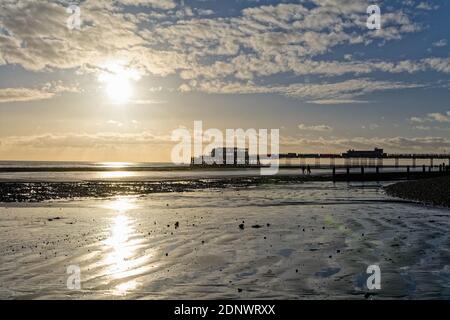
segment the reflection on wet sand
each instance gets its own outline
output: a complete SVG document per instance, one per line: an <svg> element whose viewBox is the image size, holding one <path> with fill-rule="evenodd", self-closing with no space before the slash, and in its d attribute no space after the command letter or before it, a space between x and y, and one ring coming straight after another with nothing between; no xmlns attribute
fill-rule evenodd
<svg viewBox="0 0 450 320"><path fill-rule="evenodd" d="M142 262L142 258L137 258L136 252L140 239L136 237L136 231L133 225L133 221L126 215L127 211L136 208L135 199L131 198L120 198L104 206L116 211L118 215L111 219L110 237L104 241L105 248L105 252L109 252L104 260L107 267L106 275L113 280L123 280L126 282L121 282L114 286L113 295L124 295L130 290L135 290L138 286L138 282L134 280L126 280L131 276L137 273L136 269Z"/></svg>

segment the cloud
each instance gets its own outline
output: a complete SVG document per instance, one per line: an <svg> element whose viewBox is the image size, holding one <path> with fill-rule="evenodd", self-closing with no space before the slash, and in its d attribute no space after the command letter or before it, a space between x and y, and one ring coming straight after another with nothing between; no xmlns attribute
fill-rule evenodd
<svg viewBox="0 0 450 320"><path fill-rule="evenodd" d="M32 101L50 99L55 95L53 93L44 91L38 89L18 88L6 88L4 89L0 89L0 103L15 102L19 102Z"/></svg>
<svg viewBox="0 0 450 320"><path fill-rule="evenodd" d="M133 147L144 147L162 145L172 145L171 135L161 135L148 131L144 131L137 133L100 132L95 134L87 133L78 133L74 132L62 133L49 133L26 136L10 136L2 139L2 148L7 148L22 147L43 149L48 148L58 148L62 150L69 148L78 148L82 149L89 148Z"/></svg>
<svg viewBox="0 0 450 320"><path fill-rule="evenodd" d="M411 122L416 123L422 123L426 121L422 118L418 117L411 117L410 120Z"/></svg>
<svg viewBox="0 0 450 320"><path fill-rule="evenodd" d="M279 85L274 81L276 75L288 75L302 76L313 75L335 77L351 74L355 77L379 72L394 73L412 73L432 70L437 72L450 73L450 57L432 57L416 60L385 61L373 59L355 61L354 56L346 54L343 60L332 60L323 57L339 47L350 48L370 45L379 41L394 41L402 39L405 35L422 30L422 26L414 21L415 16L401 9L392 10L383 13L383 29L368 33L366 25L367 1L333 0L309 0L298 3L282 3L271 5L252 5L230 16L214 17L212 10L192 8L172 0L123 0L109 1L87 0L80 3L82 23L81 30L68 30L66 23L68 16L65 3L47 0L37 1L16 1L8 0L0 2L0 37L0 64L16 64L32 71L50 71L58 69L75 69L78 74L93 73L98 74L104 72L104 64L113 59L120 59L127 68L137 70L143 75L155 75L165 77L176 74L180 79L179 92L193 91L225 93L274 93L305 99L314 104L346 104L368 102L358 98L370 92L392 89L406 88L412 85L394 82L390 88L388 81L373 81L373 86L368 85L365 78L351 82L340 81L351 86L348 91L337 83L327 84L321 79L308 86L294 83ZM144 10L130 10L129 6L145 6ZM363 84L358 88L359 80Z"/></svg>
<svg viewBox="0 0 450 320"><path fill-rule="evenodd" d="M347 104L366 103L369 101L356 100L348 99L316 99L318 100L308 101L310 103L322 105L332 105Z"/></svg>
<svg viewBox="0 0 450 320"><path fill-rule="evenodd" d="M431 127L427 126L419 125L417 126L415 126L414 129L426 131L431 130Z"/></svg>
<svg viewBox="0 0 450 320"><path fill-rule="evenodd" d="M225 17L194 16L193 12L201 12L185 6L176 7L174 0L129 0L109 1L87 0L81 3L82 27L80 31L71 31L65 26L68 16L61 2L43 1L3 1L0 5L0 24L6 32L0 35L3 59L10 64L19 64L30 70L44 70L48 68L77 68L94 71L112 54L124 57L132 66L151 74L162 75L181 73L186 77L197 78L217 76L221 72L230 74L237 79L249 78L255 75L269 75L292 70L299 72L304 64L308 65L308 59L328 52L338 45L360 45L379 39L390 40L401 39L402 35L418 31L420 27L401 10L384 14L383 31L368 33L365 25L367 1L307 1L303 3L284 3L246 8L236 15ZM126 11L122 6L149 6L164 10L160 12L149 11ZM237 63L248 61L243 66L245 70L240 70Z"/></svg>
<svg viewBox="0 0 450 320"><path fill-rule="evenodd" d="M45 100L50 99L61 93L66 92L79 92L78 88L63 85L59 82L54 82L52 83L46 83L43 87L38 89L34 88L4 88L0 89L0 103L23 102L36 101L41 100Z"/></svg>
<svg viewBox="0 0 450 320"><path fill-rule="evenodd" d="M435 47L445 47L447 45L447 41L446 39L442 39L438 41L437 41L432 44Z"/></svg>
<svg viewBox="0 0 450 320"><path fill-rule="evenodd" d="M417 126L415 126L414 129L419 130L428 131L432 130L439 131L450 131L450 128L448 127L432 126L434 127L419 125Z"/></svg>
<svg viewBox="0 0 450 320"><path fill-rule="evenodd" d="M450 122L450 111L448 111L444 113L429 113L424 117L414 117L410 118L410 122L415 123L435 122L447 123Z"/></svg>
<svg viewBox="0 0 450 320"><path fill-rule="evenodd" d="M109 120L108 119L107 124L119 127L122 127L123 125L123 123L119 121L113 120Z"/></svg>
<svg viewBox="0 0 450 320"><path fill-rule="evenodd" d="M450 111L448 111L444 114L438 113L429 113L428 116L431 119L438 122L450 122Z"/></svg>
<svg viewBox="0 0 450 320"><path fill-rule="evenodd" d="M176 2L173 0L119 0L118 2L125 5L140 6L149 6L155 8L162 9L166 10L173 9L177 6Z"/></svg>
<svg viewBox="0 0 450 320"><path fill-rule="evenodd" d="M311 125L299 124L298 127L300 130L313 131L317 131L322 132L331 131L334 129L330 126L322 124L318 125Z"/></svg>
<svg viewBox="0 0 450 320"><path fill-rule="evenodd" d="M420 2L416 7L417 9L428 10L428 11L433 10L437 10L439 7L439 5L433 5L429 3L424 1L425 2Z"/></svg>
<svg viewBox="0 0 450 320"><path fill-rule="evenodd" d="M243 82L231 82L213 81L193 82L189 85L183 84L178 90L185 92L195 90L208 93L236 94L275 93L294 98L302 99L310 103L317 104L330 104L349 103L366 102L363 100L354 99L366 94L378 91L401 89L418 88L422 85L387 81L378 81L367 78L361 78L359 79L354 79L338 82L328 82L312 84L308 83L298 83L281 86L269 86L257 85L251 81Z"/></svg>

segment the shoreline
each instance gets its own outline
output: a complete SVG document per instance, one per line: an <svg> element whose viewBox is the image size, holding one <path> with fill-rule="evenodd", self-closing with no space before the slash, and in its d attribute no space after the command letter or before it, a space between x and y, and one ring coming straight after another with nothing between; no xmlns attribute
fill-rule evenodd
<svg viewBox="0 0 450 320"><path fill-rule="evenodd" d="M367 182L383 182L405 180L409 179L405 173L369 173L363 174L353 173L349 175L341 174L331 175L327 174L315 175L285 175L263 176L251 175L202 177L178 178L133 179L113 180L104 179L96 180L63 180L59 181L34 179L22 180L0 180L0 203L33 203L54 200L69 200L83 198L102 198L118 196L144 196L149 194L162 193L185 192L210 189L223 190L229 188L237 189L242 188L246 189L263 185L278 185L301 184L307 182L330 182L334 183ZM414 179L424 179L405 182L414 184L423 181L443 178L449 181L446 187L449 191L450 178L447 173L434 172L430 173L419 173L408 177ZM387 193L392 196L406 199L422 201L420 196L416 196L414 191L402 192L403 188L396 185L387 187ZM444 200L437 200L438 205L450 206L450 195L447 191L446 196L441 196ZM433 197L425 197L424 202ZM421 189L431 190L426 186ZM408 197L408 192L413 195ZM448 176L442 177L443 173Z"/></svg>
<svg viewBox="0 0 450 320"><path fill-rule="evenodd" d="M192 191L210 189L248 188L260 185L277 184L303 183L310 181L330 181L328 176L242 176L238 177L202 178L179 180L132 181L94 181L60 182L44 181L26 182L22 181L18 182L0 182L0 203L35 202L41 202L51 200L67 200L79 198L102 198L114 196L140 196L157 193L187 192Z"/></svg>
<svg viewBox="0 0 450 320"><path fill-rule="evenodd" d="M447 208L450 208L450 176L444 176L444 177L402 182L395 183L385 188L387 194L391 196L403 199L416 201L424 204L429 205Z"/></svg>

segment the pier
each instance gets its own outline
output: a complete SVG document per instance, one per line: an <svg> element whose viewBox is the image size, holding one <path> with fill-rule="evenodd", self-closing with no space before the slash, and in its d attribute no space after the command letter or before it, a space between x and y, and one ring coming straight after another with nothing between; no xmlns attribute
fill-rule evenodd
<svg viewBox="0 0 450 320"><path fill-rule="evenodd" d="M382 149L375 148L373 151L360 151L350 150L345 153L339 154L307 154L293 153L279 154L279 159L286 159L292 163L292 160L298 160L298 165L305 165L306 159L314 159L315 163L313 168L322 168L326 167L331 168L336 166L336 160L340 159L345 163L340 167L358 167L362 166L375 168L376 167L392 167L396 168L405 167L417 168L419 160L429 162L429 167L435 167L435 160L444 161L439 164L442 165L447 162L446 166L450 165L450 154L401 154L391 153L393 154L384 153ZM385 164L389 160L395 162L392 164ZM328 161L328 164L323 164L323 160ZM400 164L400 161L409 163Z"/></svg>
<svg viewBox="0 0 450 320"><path fill-rule="evenodd" d="M382 149L376 148L372 150L365 150L361 151L351 150L341 154L335 154L327 153L321 154L283 153L278 155L279 169L297 169L305 175L310 175L312 170L323 170L325 175L329 176L330 180L337 181L382 181L431 178L450 174L450 154L441 154L385 153ZM211 154L197 159L192 158L191 168L242 168L247 169L264 167L270 163L269 158L278 158L270 154L266 157L259 155L249 155L248 149L241 149L242 162L238 160L238 148L227 150L221 150L220 164L212 163L211 159L217 151L213 150ZM231 155L232 162L228 163L225 154Z"/></svg>

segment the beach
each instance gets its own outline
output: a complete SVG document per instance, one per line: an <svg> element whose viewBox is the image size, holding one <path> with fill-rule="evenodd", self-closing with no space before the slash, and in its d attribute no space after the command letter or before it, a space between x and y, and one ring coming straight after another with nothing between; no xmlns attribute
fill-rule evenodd
<svg viewBox="0 0 450 320"><path fill-rule="evenodd" d="M286 299L448 299L450 272L449 236L450 214L448 209L427 207L388 196L384 189L387 183L336 183L320 181L305 181L296 183L230 185L226 188L207 188L140 195L113 195L97 198L3 203L0 209L0 297L6 299ZM370 291L366 288L367 266L380 265L382 290ZM69 266L80 267L81 289L68 289Z"/></svg>
<svg viewBox="0 0 450 320"><path fill-rule="evenodd" d="M386 190L390 195L402 198L416 201L431 205L446 207L450 207L450 176L436 178L396 183L386 188Z"/></svg>

